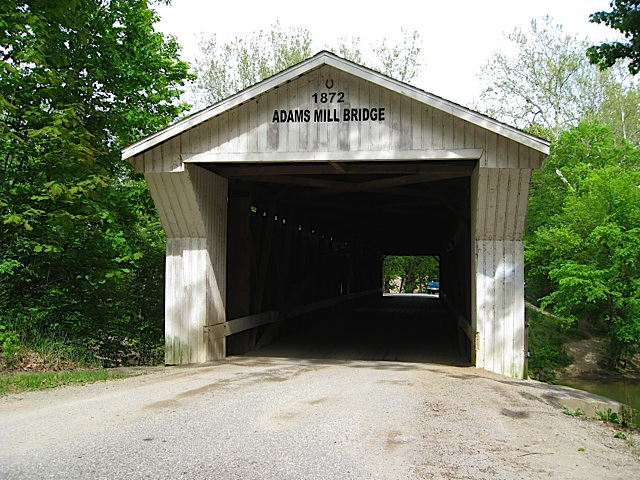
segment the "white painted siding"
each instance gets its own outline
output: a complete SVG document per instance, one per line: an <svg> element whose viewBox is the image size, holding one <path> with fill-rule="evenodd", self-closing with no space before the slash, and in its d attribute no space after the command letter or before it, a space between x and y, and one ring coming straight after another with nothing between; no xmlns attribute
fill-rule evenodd
<svg viewBox="0 0 640 480"><path fill-rule="evenodd" d="M524 310L524 272L523 241L487 240L475 240L475 262L477 269L475 284L477 299L476 309L477 325L476 366L498 373L518 378L523 377L525 356L524 347L525 323Z"/></svg>
<svg viewBox="0 0 640 480"><path fill-rule="evenodd" d="M149 173L145 175L167 236L167 250L165 296L165 361L169 364L196 363L225 357L224 333L226 286L227 198L227 180L195 165L187 165L185 171L170 173Z"/></svg>
<svg viewBox="0 0 640 480"><path fill-rule="evenodd" d="M524 170L513 168L478 168L472 184L477 185L477 191L471 194L477 203L473 203L472 214L475 221L471 223L475 228L475 238L482 239L522 240L524 238L531 170Z"/></svg>
<svg viewBox="0 0 640 480"><path fill-rule="evenodd" d="M206 316L206 278L207 254L205 238L167 238L166 278L165 283L166 298L165 309L165 360L167 364L195 363L206 361L206 355L203 324L203 320Z"/></svg>
<svg viewBox="0 0 640 480"><path fill-rule="evenodd" d="M467 134L467 126L474 125L548 155L549 146L547 142L522 132L468 109L418 89L371 71L326 52L321 53L293 67L181 121L124 149L122 159L129 159L155 147L172 138L184 135L189 130L279 89L289 89L289 85L298 86L298 91L305 88L304 78L311 78L312 74L330 75L328 79L357 78L361 82L389 92L393 95L415 101L426 107L435 109L451 116L464 120L465 124L465 143ZM352 81L348 86L350 93L356 93Z"/></svg>
<svg viewBox="0 0 640 480"><path fill-rule="evenodd" d="M524 275L524 233L531 171L527 169L507 168L476 168L471 181L472 270L472 327L477 331L475 354L476 366L498 373L521 378L524 374L525 346Z"/></svg>
<svg viewBox="0 0 640 480"><path fill-rule="evenodd" d="M182 162L241 161L274 161L313 160L313 154L334 154L331 158L351 161L360 159L359 152L375 152L382 159L411 158L411 152L416 152L416 160L429 151L431 158L439 158L435 152L441 151L443 158L451 158L451 152L474 149L485 151L480 160L482 167L521 168L536 168L540 166L543 154L448 113L331 67L325 66L298 79L261 95L204 122L136 157L134 161L140 170L147 172L182 171ZM345 109L385 108L385 121L344 121ZM280 123L273 121L274 111L308 111L312 121ZM313 94L344 92L344 103L315 103ZM314 117L317 108L326 108L340 120L336 122L315 122ZM333 81L333 88L327 89L326 84ZM317 159L328 158L321 155Z"/></svg>
<svg viewBox="0 0 640 480"><path fill-rule="evenodd" d="M326 64L283 83L275 84L201 121L180 127L180 134L173 137L160 135L147 151L140 150L144 142L134 148L131 154L137 171L144 172L167 235L167 363L197 362L224 356L223 325L225 320L227 181L201 168L196 164L211 162L254 162L410 160L479 160L471 181L471 264L472 327L477 337L474 352L477 366L508 375L521 376L524 365L523 243L531 170L540 167L545 155L542 143L472 114L429 96L421 96L414 91L356 69L340 69ZM345 110L384 108L384 121L345 121ZM310 122L273 122L274 111L309 111ZM344 93L344 103L316 103L322 93ZM338 121L313 121L317 108L328 108Z"/></svg>

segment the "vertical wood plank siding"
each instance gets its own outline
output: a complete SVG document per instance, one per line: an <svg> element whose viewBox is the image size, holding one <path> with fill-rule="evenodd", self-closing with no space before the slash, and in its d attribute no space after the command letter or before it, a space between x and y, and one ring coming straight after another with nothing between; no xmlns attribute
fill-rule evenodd
<svg viewBox="0 0 640 480"><path fill-rule="evenodd" d="M472 263L475 269L475 278L472 282L472 325L477 333L476 344L476 366L495 372L520 378L524 375L525 346L524 309L524 235L531 170L512 168L479 168L472 175L471 209L472 215Z"/></svg>
<svg viewBox="0 0 640 480"><path fill-rule="evenodd" d="M324 65L230 109L133 158L136 170L144 172L167 235L167 274L166 299L167 363L197 362L224 356L224 341L219 331L225 319L227 194L226 180L198 167L198 162L225 161L245 161L250 154L252 161L291 161L297 158L312 160L331 153L340 160L393 159L395 153L404 160L413 158L411 152L432 152L431 158L446 158L454 150L476 150L482 152L471 180L471 236L470 259L471 295L471 328L477 333L472 353L478 367L521 378L524 365L523 243L531 170L540 167L545 155L539 151L393 90L387 89L350 73ZM345 111L360 113L364 108L384 109L384 121L345 121ZM310 121L279 122L280 111L308 112ZM328 109L340 121L314 121L317 109ZM334 102L321 103L321 93L335 93ZM344 94L344 102L336 103L340 91Z"/></svg>
<svg viewBox="0 0 640 480"><path fill-rule="evenodd" d="M189 135L182 134L182 141L167 151L174 160L182 155L190 162L207 161L206 156L197 157L207 153L220 155L250 153L382 152L468 149L482 149L486 152L480 160L482 167L523 168L539 168L543 155L508 139L486 131L471 123L343 72L337 72L326 66L264 94L189 130ZM345 109L385 108L385 121L343 122ZM312 121L282 123L273 121L274 112L308 110ZM313 95L324 92L344 93L344 103L315 103ZM332 115L335 108L339 122L314 122L314 111L319 108L329 109ZM171 167L180 169L167 159L162 162L156 161L156 171L165 171ZM327 81L334 81L330 91L326 86Z"/></svg>
<svg viewBox="0 0 640 480"><path fill-rule="evenodd" d="M524 238L531 171L530 169L495 168L478 168L476 176L472 178L472 185L475 185L477 190L475 194L478 203L472 211L474 213L475 239L486 239L523 240Z"/></svg>
<svg viewBox="0 0 640 480"><path fill-rule="evenodd" d="M476 366L498 373L520 378L524 375L524 362L525 358L524 345L524 264L523 245L521 241L498 240L475 240L475 263L478 268L475 281L477 327Z"/></svg>
<svg viewBox="0 0 640 480"><path fill-rule="evenodd" d="M182 172L160 173L156 171L156 165L150 165L150 170L145 175L167 236L167 246L165 296L165 363L170 364L197 363L225 357L224 331L226 286L227 198L227 180L196 165L186 165ZM174 170L173 165L164 164Z"/></svg>

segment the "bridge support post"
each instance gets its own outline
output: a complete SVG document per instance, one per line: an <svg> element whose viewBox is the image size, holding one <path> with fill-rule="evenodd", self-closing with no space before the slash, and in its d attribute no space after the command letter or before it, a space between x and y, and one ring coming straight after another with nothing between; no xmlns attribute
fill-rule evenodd
<svg viewBox="0 0 640 480"><path fill-rule="evenodd" d="M472 329L475 333L475 363L477 367L521 379L525 374L525 333L524 280L524 233L531 169L489 168L478 166L471 177L471 212L472 244L471 249Z"/></svg>
<svg viewBox="0 0 640 480"><path fill-rule="evenodd" d="M525 361L525 319L524 296L524 249L522 241L487 240L475 240L476 271L475 286L478 298L475 310L477 320L476 349L476 366L487 370L517 378L523 378Z"/></svg>
<svg viewBox="0 0 640 480"><path fill-rule="evenodd" d="M224 358L226 354L224 333L226 290L227 234L227 180L199 166L184 164L170 172L145 171L145 175L167 236L167 249L165 291L165 364L197 363Z"/></svg>

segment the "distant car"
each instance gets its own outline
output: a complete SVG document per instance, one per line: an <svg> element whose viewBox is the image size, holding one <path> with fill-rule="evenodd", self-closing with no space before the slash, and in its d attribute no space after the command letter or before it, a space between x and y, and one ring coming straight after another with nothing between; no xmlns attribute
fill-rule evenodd
<svg viewBox="0 0 640 480"><path fill-rule="evenodd" d="M435 278L428 282L427 289L427 293L429 294L433 293L434 294L438 294L439 292L439 279Z"/></svg>

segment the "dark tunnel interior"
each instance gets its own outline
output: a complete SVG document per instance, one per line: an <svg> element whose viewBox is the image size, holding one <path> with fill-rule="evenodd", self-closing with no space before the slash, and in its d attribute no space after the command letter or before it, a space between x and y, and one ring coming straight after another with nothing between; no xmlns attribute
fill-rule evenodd
<svg viewBox="0 0 640 480"><path fill-rule="evenodd" d="M459 366L469 366L469 357L459 349L459 333L450 313L437 297L418 294L389 295L354 302L340 312L318 312L308 322L307 327L280 338L269 345L245 354L249 356L257 356L349 361L354 360L426 363Z"/></svg>
<svg viewBox="0 0 640 480"><path fill-rule="evenodd" d="M476 166L476 161L402 161L334 162L270 164L205 164L207 168L229 180L227 320L276 311L280 320L227 337L227 353L293 357L433 362L459 365L468 364L470 344L457 325L457 317L467 315L470 308L470 177ZM441 260L441 296L381 296L383 255L437 255Z"/></svg>

